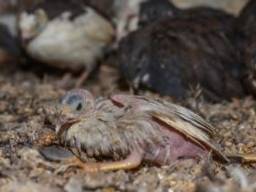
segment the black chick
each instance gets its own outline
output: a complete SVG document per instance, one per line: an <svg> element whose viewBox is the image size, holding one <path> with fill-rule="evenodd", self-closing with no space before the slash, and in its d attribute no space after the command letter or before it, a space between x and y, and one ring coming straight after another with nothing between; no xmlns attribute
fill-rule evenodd
<svg viewBox="0 0 256 192"><path fill-rule="evenodd" d="M237 40L237 45L241 55L241 60L244 62L246 66L245 83L248 89L248 91L254 95L256 95L256 1L251 0L248 3L242 10L237 21L237 33L238 31Z"/></svg>
<svg viewBox="0 0 256 192"><path fill-rule="evenodd" d="M0 65L15 61L18 59L20 52L19 47L17 43L17 41L10 33L8 29L5 25L0 24Z"/></svg>
<svg viewBox="0 0 256 192"><path fill-rule="evenodd" d="M223 26L231 27L230 23L234 22L234 16L231 15L226 13L221 10L215 9L210 7L200 6L194 7L187 9L180 9L178 8L172 3L168 0L148 0L141 3L140 6L139 22L140 26L145 26L145 24L148 24L153 22L164 17L188 17L192 19L209 19L207 18L215 19L223 23Z"/></svg>
<svg viewBox="0 0 256 192"><path fill-rule="evenodd" d="M140 4L139 19L139 26L141 26L141 27L153 22L163 17L171 17L175 16L180 13L180 10L176 7L168 0L148 0L146 1L145 1Z"/></svg>
<svg viewBox="0 0 256 192"><path fill-rule="evenodd" d="M154 22L150 23L129 35L120 43L119 62L120 69L123 75L132 87L136 89L144 87L164 95L169 95L181 100L190 94L190 90L199 85L205 98L214 101L218 101L224 99L230 99L233 97L240 97L245 94L240 81L240 73L242 66L238 61L235 47L232 43L234 17L221 11L210 8L204 8L202 7L185 10L180 10L179 13L173 16L162 16Z"/></svg>

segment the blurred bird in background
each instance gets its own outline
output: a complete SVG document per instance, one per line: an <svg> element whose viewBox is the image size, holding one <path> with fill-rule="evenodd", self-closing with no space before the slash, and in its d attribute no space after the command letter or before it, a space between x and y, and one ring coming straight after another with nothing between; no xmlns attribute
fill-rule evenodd
<svg viewBox="0 0 256 192"><path fill-rule="evenodd" d="M170 3L168 0L154 1L156 0L148 0L147 9L142 9L143 26L137 30L131 33L120 42L119 55L118 63L123 76L134 89L146 88L164 95L169 95L179 99L187 97L190 93L190 91L199 87L201 94L207 99L213 101L228 100L234 97L240 97L244 95L244 91L241 82L241 74L243 70L243 66L239 61L236 48L233 42L233 25L235 20L233 16L222 11L211 8L201 7L182 10L177 9L174 5L169 5L169 8L163 5ZM156 18L151 22L151 18ZM149 18L148 22L145 18Z"/></svg>
<svg viewBox="0 0 256 192"><path fill-rule="evenodd" d="M112 24L108 20L98 13L92 8L88 6L81 1L74 1L70 0L66 1L56 0L52 1L46 0L35 4L31 7L20 12L18 24L19 32L19 38L28 55L35 60L62 69L67 69L74 72L84 69L85 71L78 82L79 87L87 78L90 73L94 70L97 63L104 55L107 47L112 41L114 37L114 30Z"/></svg>
<svg viewBox="0 0 256 192"><path fill-rule="evenodd" d="M237 37L237 46L240 52L241 56L241 60L246 66L247 67L246 72L245 82L248 89L253 95L256 95L256 2L252 0L248 2L248 3L242 10L238 18L236 23Z"/></svg>
<svg viewBox="0 0 256 192"><path fill-rule="evenodd" d="M0 66L3 65L11 63L9 62L13 62L13 63L18 61L20 54L19 46L17 44L17 39L12 35L7 27L7 26L0 24Z"/></svg>

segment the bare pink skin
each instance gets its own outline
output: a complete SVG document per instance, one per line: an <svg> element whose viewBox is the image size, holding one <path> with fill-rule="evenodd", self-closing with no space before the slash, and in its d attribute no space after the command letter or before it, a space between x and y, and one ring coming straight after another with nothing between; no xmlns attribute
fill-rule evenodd
<svg viewBox="0 0 256 192"><path fill-rule="evenodd" d="M208 152L190 141L191 140L186 140L185 137L174 131L173 132L168 130L162 130L167 133L166 134L166 145L163 146L159 145L147 147L144 149L145 155L144 153L144 158L146 161L153 162L160 165L166 165L174 163L175 161L179 159L194 158L194 159L206 156ZM164 126L163 129L165 129Z"/></svg>
<svg viewBox="0 0 256 192"><path fill-rule="evenodd" d="M193 143L191 140L187 139L181 134L174 130L172 131L168 128L163 123L159 122L153 122L155 127L161 127L166 136L165 140L165 146L161 145L149 146L144 147L144 160L155 163L161 165L171 164L177 160L183 158L194 158L205 157L208 153L208 151ZM133 107L135 111L142 110L147 110L147 104L140 101L126 95L113 95L111 98L114 103L124 106L129 105Z"/></svg>

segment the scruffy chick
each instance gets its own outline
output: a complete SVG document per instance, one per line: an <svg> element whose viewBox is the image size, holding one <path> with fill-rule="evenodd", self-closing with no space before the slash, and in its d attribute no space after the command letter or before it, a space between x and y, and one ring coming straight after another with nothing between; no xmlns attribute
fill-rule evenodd
<svg viewBox="0 0 256 192"><path fill-rule="evenodd" d="M222 153L214 143L212 137L214 134L214 128L199 116L187 109L177 105L163 101L140 96L126 95L114 95L109 98L101 99L95 99L89 91L80 90L72 90L63 97L57 108L55 124L56 124L56 134L60 144L69 148L79 159L79 164L85 171L107 171L119 169L130 169L138 167L144 161L162 165L170 164L181 158L205 158L211 151L216 158L227 162L228 158ZM87 160L91 158L100 159L111 159L114 161L93 163Z"/></svg>
<svg viewBox="0 0 256 192"><path fill-rule="evenodd" d="M85 67L88 75L94 68L98 59L102 58L106 46L112 41L114 34L114 30L110 22L91 8L72 1L65 1L55 0L53 1L45 1L36 5L35 7L30 10L24 10L20 15L19 24L20 38L28 55L34 59L52 66L73 71L78 71Z"/></svg>

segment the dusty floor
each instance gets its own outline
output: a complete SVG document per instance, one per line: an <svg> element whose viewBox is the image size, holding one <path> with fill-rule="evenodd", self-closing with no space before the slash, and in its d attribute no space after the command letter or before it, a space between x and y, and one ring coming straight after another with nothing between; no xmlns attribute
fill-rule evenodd
<svg viewBox="0 0 256 192"><path fill-rule="evenodd" d="M53 101L75 84L75 78L67 75L43 72L48 75L37 75L34 71L15 68L10 70L3 70L7 66L2 66L0 72L0 191L10 192L13 191L31 192L38 191L64 191L68 192L93 191L164 191L231 191L252 191L256 191L256 165L240 165L236 164L224 165L210 159L197 162L192 160L186 160L178 162L174 162L173 165L161 167L145 164L138 169L133 171L120 171L107 173L87 174L80 170L75 168L66 170L62 164L57 162L51 162L45 159L39 154L37 149L32 143L38 133L49 126L46 122L47 117L43 111L45 104ZM255 140L256 134L256 101L250 98L246 98L242 100L235 100L232 102L224 102L220 104L209 104L202 102L195 103L195 99L189 99L184 103L202 115L218 128L220 133L219 142L225 152L230 153L241 152L256 153L256 144ZM90 90L97 95L107 95L113 92L120 92L119 80L118 73L113 69L106 66L102 66L97 77L92 80L87 81L84 87Z"/></svg>

